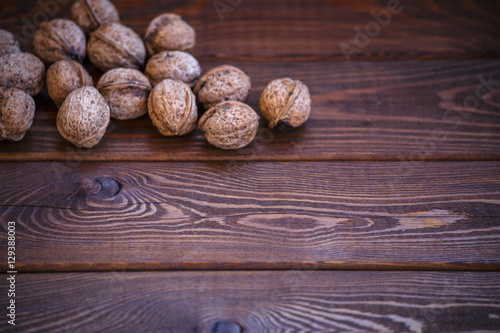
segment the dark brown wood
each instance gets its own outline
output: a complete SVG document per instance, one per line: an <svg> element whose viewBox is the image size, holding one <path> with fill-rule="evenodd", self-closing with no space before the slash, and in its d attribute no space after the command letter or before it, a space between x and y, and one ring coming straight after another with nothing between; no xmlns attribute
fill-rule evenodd
<svg viewBox="0 0 500 333"><path fill-rule="evenodd" d="M334 269L500 269L500 162L433 162L408 164L403 162L343 163L306 163L86 163L73 168L59 163L2 163L0 177L0 220L5 229L7 221L16 221L18 269L22 271L52 271L130 269L274 269L301 268ZM6 238L1 238L0 248L6 247ZM0 269L4 269L7 262L0 262Z"/></svg>
<svg viewBox="0 0 500 333"><path fill-rule="evenodd" d="M0 142L0 161L210 161L227 160L250 161L339 160L384 160L401 161L446 160L500 160L500 116L498 109L500 98L500 61L485 61L374 62L345 64L330 62L265 62L249 62L235 63L252 77L253 84L249 104L257 110L260 94L268 82L277 77L289 76L301 79L309 85L313 100L312 114L306 125L289 133L273 134L262 120L260 133L251 145L238 151L223 151L209 145L197 129L191 134L183 137L169 138L161 136L147 116L131 121L113 121L102 142L90 151L80 151L62 138L56 128L56 109L46 94L36 97L37 111L33 126L22 142ZM204 63L205 69L223 62ZM474 106L478 102L477 108L464 108L464 103ZM494 82L485 88L484 80ZM476 99L476 90L479 86L478 92L480 99Z"/></svg>
<svg viewBox="0 0 500 333"><path fill-rule="evenodd" d="M226 320L241 326L243 332L470 332L497 331L500 314L500 273L428 272L316 272L287 271L283 272L151 272L55 274L17 274L17 304L16 331L29 332L160 332L212 332L216 323ZM0 285L6 291L6 279L2 277ZM0 304L5 310L6 297L1 297Z"/></svg>
<svg viewBox="0 0 500 333"><path fill-rule="evenodd" d="M197 43L194 53L197 57L254 60L346 60L340 44L345 43L359 49L351 55L352 60L473 58L500 57L500 24L498 17L500 6L498 1L419 1L401 0L402 12L391 16L390 22L384 27L371 26L371 37L367 36L358 43L354 42L357 28L364 30L376 21L370 12L387 11L389 0L354 1L350 0L275 1L259 0L229 1L225 0L173 1L115 1L123 22L142 34L155 16L163 12L175 12L185 17L196 29ZM38 25L43 18L60 17L69 17L69 10L72 2L64 0L45 0L40 3L69 4L45 9L35 0L20 1L4 1L0 10L0 28L14 31L23 42L23 49L31 49L30 41L35 29L31 25ZM219 16L214 6L225 3L228 10ZM236 6L227 5L241 3Z"/></svg>

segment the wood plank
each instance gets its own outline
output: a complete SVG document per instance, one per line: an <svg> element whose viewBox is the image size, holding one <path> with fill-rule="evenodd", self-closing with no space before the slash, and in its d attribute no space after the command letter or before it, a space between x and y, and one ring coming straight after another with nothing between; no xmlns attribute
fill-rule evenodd
<svg viewBox="0 0 500 333"><path fill-rule="evenodd" d="M4 163L0 165L0 220L5 231L8 221L17 222L17 268L21 271L93 271L115 269L143 270L228 269L367 269L500 270L500 162L435 162L413 163L384 162L364 163L303 162L293 163L85 163L69 169L60 169L61 165L49 163ZM0 240L0 248L7 248L5 232ZM6 262L0 262L0 270L6 268Z"/></svg>
<svg viewBox="0 0 500 333"><path fill-rule="evenodd" d="M259 134L252 144L238 151L223 151L209 145L198 129L186 137L169 138L161 136L147 116L133 121L113 121L102 142L90 151L77 150L60 136L56 127L56 110L46 93L36 98L37 110L33 126L23 141L16 143L0 142L0 161L67 161L200 161L234 160L243 161L348 160L496 160L500 159L500 60L483 61L378 62L345 64L328 62L266 62L234 62L251 76L253 83L249 104L257 110L260 94L268 82L277 77L289 76L301 79L308 84L312 93L313 107L311 117L306 125L290 133L276 134L267 129L263 119ZM464 103L478 101L478 107L463 108ZM489 88L481 87L482 80L493 81ZM204 63L205 70L222 62ZM475 98L478 87L481 100Z"/></svg>
<svg viewBox="0 0 500 333"><path fill-rule="evenodd" d="M17 274L16 279L16 328L23 332L132 332L223 332L214 328L222 321L231 321L239 330L227 332L475 332L497 331L499 325L500 301L499 273L453 272L318 272L284 271L280 272L154 272L51 274ZM2 278L0 284L3 290L7 290L7 280ZM1 297L0 303L5 310L7 297ZM0 325L7 327L5 317Z"/></svg>
<svg viewBox="0 0 500 333"><path fill-rule="evenodd" d="M434 59L499 57L500 53L500 42L497 37L500 33L500 22L498 18L500 6L498 1L438 1L434 0L422 1L401 0L402 12L392 15L389 24L377 31L375 26L370 37L358 44L354 43L356 27L362 30L374 20L372 13L387 10L389 0L354 1L350 0L271 1L259 0L229 1L225 0L215 1L197 0L185 1L177 0L169 2L128 0L116 2L123 22L143 34L152 18L162 12L175 12L185 17L197 31L197 44L194 54L201 58L217 58L255 60L269 59L322 60L346 60L340 44L347 43L359 49L350 57L354 60L371 59ZM23 49L31 50L32 23L39 24L40 19L54 17L69 17L69 10L72 2L64 0L40 1L44 3L68 4L55 8L43 9L36 0L27 0L20 2L9 2L3 5L0 14L0 28L15 31L23 41ZM239 3L239 6L230 6L228 11L219 17L214 4Z"/></svg>

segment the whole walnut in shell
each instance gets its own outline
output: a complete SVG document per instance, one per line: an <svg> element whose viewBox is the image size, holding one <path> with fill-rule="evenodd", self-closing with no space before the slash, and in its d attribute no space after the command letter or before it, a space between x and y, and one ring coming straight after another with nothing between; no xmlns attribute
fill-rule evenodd
<svg viewBox="0 0 500 333"><path fill-rule="evenodd" d="M56 105L59 108L70 93L75 90L87 86L92 86L93 82L92 78L85 68L79 62L68 60L61 60L52 65L47 71L46 78L46 84L49 95Z"/></svg>
<svg viewBox="0 0 500 333"><path fill-rule="evenodd" d="M71 92L66 99L59 110L57 117L57 127L63 138L72 143L78 147L91 148L98 144L103 136L110 121L110 110L105 100L94 87L84 87Z"/></svg>
<svg viewBox="0 0 500 333"><path fill-rule="evenodd" d="M119 14L115 6L109 0L76 0L71 8L71 19L76 22L85 33L89 33L95 30L105 23L117 22L117 24L120 20Z"/></svg>
<svg viewBox="0 0 500 333"><path fill-rule="evenodd" d="M148 98L152 87L147 77L143 75L140 71L133 69L118 68L106 72L100 79L96 87L109 105L112 118L123 120L134 119L142 116L147 113Z"/></svg>
<svg viewBox="0 0 500 333"><path fill-rule="evenodd" d="M148 52L151 56L162 51L174 51L172 50L186 51L194 48L196 37L195 30L177 14L170 13L166 13L155 18L150 24L145 34L144 39Z"/></svg>
<svg viewBox="0 0 500 333"><path fill-rule="evenodd" d="M201 68L197 60L190 54L180 51L164 51L153 56L148 62L146 66L145 73L154 86L165 79L170 79L183 82L192 88L198 80L201 74Z"/></svg>
<svg viewBox="0 0 500 333"><path fill-rule="evenodd" d="M271 129L278 131L286 131L297 127L306 122L310 114L311 108L311 100L309 91L306 85L298 80L293 80L289 78L275 80L269 83L263 92L260 99L260 109L263 116L268 120L268 124Z"/></svg>
<svg viewBox="0 0 500 333"><path fill-rule="evenodd" d="M3 30L0 29L0 57L7 54L16 53L20 53L20 47L19 43L11 33L7 31Z"/></svg>
<svg viewBox="0 0 500 333"><path fill-rule="evenodd" d="M0 57L0 86L4 88L17 88L22 90L32 96L37 95L43 87L45 80L45 67L41 60L35 56L29 53L17 53L15 54L8 54Z"/></svg>
<svg viewBox="0 0 500 333"><path fill-rule="evenodd" d="M14 88L4 89L0 88L0 141L5 139L11 141L18 141L24 138L26 132L28 131L32 124L35 112L35 103L32 97L20 89Z"/></svg>
<svg viewBox="0 0 500 333"><path fill-rule="evenodd" d="M198 114L195 96L187 85L182 82L166 79L155 86L150 95L148 103L149 116L162 135L167 136L180 136L190 133L195 127Z"/></svg>
<svg viewBox="0 0 500 333"><path fill-rule="evenodd" d="M144 44L140 37L131 29L118 23L108 23L103 25L98 29L91 33L87 50L90 61L98 68L105 72L111 69L118 68L128 68L139 69L144 65L146 54Z"/></svg>
<svg viewBox="0 0 500 333"><path fill-rule="evenodd" d="M242 148L246 146L253 140L257 133L259 125L259 117L255 111L248 105L240 102L229 101L218 104L204 113L199 122L199 127L205 137L209 143L221 149L228 150Z"/></svg>
<svg viewBox="0 0 500 333"><path fill-rule="evenodd" d="M196 85L193 90L199 101L205 109L209 109L219 103L226 101L235 101L244 102L248 97L251 86L250 78L241 70L231 65L221 65L210 70L202 76Z"/></svg>
<svg viewBox="0 0 500 333"><path fill-rule="evenodd" d="M51 21L42 23L39 29L36 33L33 40L34 52L40 59L47 63L54 63L60 60L75 60L81 63L84 59L86 54L86 38L84 32L72 21L65 19L55 19Z"/></svg>

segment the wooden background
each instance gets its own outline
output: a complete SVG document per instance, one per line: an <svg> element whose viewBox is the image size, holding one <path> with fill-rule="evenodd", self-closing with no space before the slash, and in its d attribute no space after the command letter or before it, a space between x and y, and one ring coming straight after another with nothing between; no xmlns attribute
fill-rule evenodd
<svg viewBox="0 0 500 333"><path fill-rule="evenodd" d="M198 129L182 138L162 138L147 116L133 121L113 121L101 144L90 150L81 150L64 141L55 128L56 109L45 90L35 98L37 110L33 126L21 143L0 142L0 270L7 271L7 221L16 221L17 245L17 332L451 332L494 331L500 329L500 30L500 1L401 0L403 10L347 62L339 43L353 43L356 29L374 20L370 13L386 9L388 1L319 0L165 1L115 0L123 22L142 35L151 19L161 12L174 12L184 16L197 32L197 46L193 52L205 70L227 62L243 69L253 79L249 103L257 111L259 95L270 80L287 76L303 80L311 89L313 109L307 124L287 134L274 134L262 125L255 142L240 151L222 151L208 145ZM32 23L47 17L70 17L67 0L46 0L57 5L47 9L35 1L0 1L0 28L15 32L25 51L31 51ZM1 279L0 309L7 305L7 280ZM214 7L216 3L237 4L220 17ZM0 331L15 331L2 318ZM86 62L97 80L99 72Z"/></svg>

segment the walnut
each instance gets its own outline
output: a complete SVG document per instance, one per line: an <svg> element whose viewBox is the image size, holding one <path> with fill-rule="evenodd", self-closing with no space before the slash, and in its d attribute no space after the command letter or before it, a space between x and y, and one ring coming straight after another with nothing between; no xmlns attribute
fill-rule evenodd
<svg viewBox="0 0 500 333"><path fill-rule="evenodd" d="M0 141L5 139L11 141L19 141L24 138L26 132L28 131L32 124L35 112L35 102L32 97L21 90L16 88L2 89L0 87Z"/></svg>
<svg viewBox="0 0 500 333"><path fill-rule="evenodd" d="M7 31L3 30L0 29L0 57L7 54L15 53L19 53L21 52L19 43L11 33Z"/></svg>
<svg viewBox="0 0 500 333"><path fill-rule="evenodd" d="M85 33L89 34L91 32L95 30L104 24L114 22L119 23L120 19L119 14L115 6L109 0L76 0L71 8L71 19L77 23Z"/></svg>
<svg viewBox="0 0 500 333"><path fill-rule="evenodd" d="M71 92L66 99L59 110L57 117L57 127L63 138L72 143L78 147L91 148L98 144L103 136L110 121L110 110L105 100L94 87L84 87Z"/></svg>
<svg viewBox="0 0 500 333"><path fill-rule="evenodd" d="M26 53L19 53L15 54L8 54L0 57L0 85L4 88L18 88L32 96L37 95L43 87L45 80L45 67L41 60L32 54Z"/></svg>
<svg viewBox="0 0 500 333"><path fill-rule="evenodd" d="M311 109L311 100L308 88L301 81L288 78L274 80L269 83L263 92L260 99L260 107L262 115L267 119L270 128L277 131L286 131L297 127L305 123L309 116Z"/></svg>
<svg viewBox="0 0 500 333"><path fill-rule="evenodd" d="M218 104L203 114L198 124L200 129L209 143L221 149L227 150L242 148L246 146L253 140L257 133L259 125L259 117L255 111L249 106L243 103L234 101L229 101Z"/></svg>
<svg viewBox="0 0 500 333"><path fill-rule="evenodd" d="M146 32L144 39L148 52L152 56L159 52L176 50L183 51L187 51L194 48L196 36L194 29L177 14L170 13L166 13L155 18L150 24Z"/></svg>
<svg viewBox="0 0 500 333"><path fill-rule="evenodd" d="M121 120L134 119L142 116L147 113L148 98L152 87L147 77L143 75L139 70L119 68L106 72L100 79L97 85L97 88L107 102L110 108L112 118Z"/></svg>
<svg viewBox="0 0 500 333"><path fill-rule="evenodd" d="M241 70L231 65L221 65L210 70L202 76L196 85L193 90L199 101L205 109L209 109L219 103L226 101L237 101L244 102L248 97L251 86L250 78Z"/></svg>
<svg viewBox="0 0 500 333"><path fill-rule="evenodd" d="M201 74L201 68L197 60L190 54L180 51L164 51L155 55L148 61L145 72L146 75L154 86L165 79L170 79L184 82L185 83L192 88L198 80Z"/></svg>
<svg viewBox="0 0 500 333"><path fill-rule="evenodd" d="M61 60L52 65L47 71L46 78L46 84L49 95L56 105L59 108L70 93L75 90L87 86L92 86L93 82L92 78L85 68L79 63L75 61L65 60Z"/></svg>
<svg viewBox="0 0 500 333"><path fill-rule="evenodd" d="M183 82L166 79L155 86L150 95L148 103L149 116L162 135L167 136L180 136L190 133L195 127L198 114L197 111L196 99L190 88Z"/></svg>
<svg viewBox="0 0 500 333"><path fill-rule="evenodd" d="M87 51L90 61L98 68L105 72L111 69L118 68L128 68L139 69L144 65L146 54L144 44L140 37L131 29L118 23L106 23L98 29L91 33Z"/></svg>
<svg viewBox="0 0 500 333"><path fill-rule="evenodd" d="M81 63L84 59L86 54L86 38L84 32L72 21L65 19L55 19L51 21L42 23L39 29L36 33L33 40L34 52L37 56L45 62L51 64L61 60L75 60Z"/></svg>

